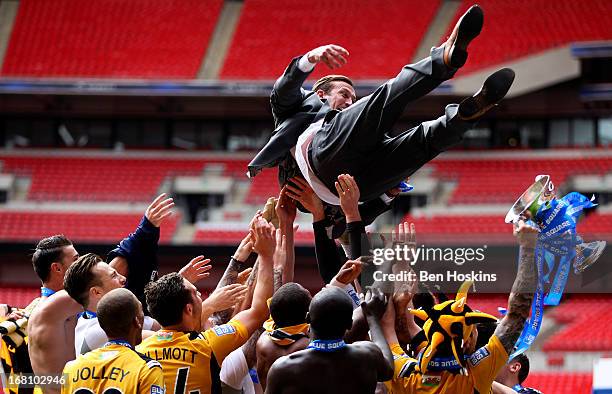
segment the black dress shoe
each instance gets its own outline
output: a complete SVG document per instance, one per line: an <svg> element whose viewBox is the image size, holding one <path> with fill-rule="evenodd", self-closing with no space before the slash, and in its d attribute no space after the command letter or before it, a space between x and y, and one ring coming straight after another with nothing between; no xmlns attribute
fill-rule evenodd
<svg viewBox="0 0 612 394"><path fill-rule="evenodd" d="M478 119L505 97L511 86L515 77L514 70L507 68L503 68L490 75L485 81L480 90L472 96L465 99L460 103L458 111L459 117L463 120L469 121Z"/></svg>
<svg viewBox="0 0 612 394"><path fill-rule="evenodd" d="M484 17L482 9L477 5L472 5L459 20L445 44L444 58L444 62L447 66L457 68L462 67L465 63L467 59L467 48L470 42L479 35L482 29Z"/></svg>

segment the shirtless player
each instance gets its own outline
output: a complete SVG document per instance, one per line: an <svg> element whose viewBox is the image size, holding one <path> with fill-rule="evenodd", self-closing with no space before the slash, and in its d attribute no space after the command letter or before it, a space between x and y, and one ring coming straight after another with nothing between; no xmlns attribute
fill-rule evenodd
<svg viewBox="0 0 612 394"><path fill-rule="evenodd" d="M351 328L353 307L350 297L343 291L335 286L320 291L312 300L309 310L312 340L308 348L278 359L272 366L268 374L266 393L321 393L374 393L377 382L389 380L393 375L393 358L380 326L380 319L385 309L384 295L377 289L369 290L362 307L371 331L372 342L357 342L347 345L342 339L346 331Z"/></svg>
<svg viewBox="0 0 612 394"><path fill-rule="evenodd" d="M73 342L76 323L76 315L81 310L80 305L73 300L63 289L63 280L66 271L79 256L71 241L61 235L57 235L41 240L38 244L32 258L34 268L42 283L41 298L30 316L27 327L28 339L28 352L33 372L40 375L57 374L61 373L65 363L75 358ZM45 392L59 392L59 386L55 391L49 387Z"/></svg>

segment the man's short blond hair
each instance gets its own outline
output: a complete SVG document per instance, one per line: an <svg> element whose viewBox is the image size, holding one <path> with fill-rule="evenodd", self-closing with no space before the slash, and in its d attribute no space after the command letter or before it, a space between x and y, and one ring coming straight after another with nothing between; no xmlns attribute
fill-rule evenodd
<svg viewBox="0 0 612 394"><path fill-rule="evenodd" d="M321 78L315 82L311 90L315 92L318 90L323 90L325 93L329 93L332 87L332 83L337 81L344 82L348 83L350 86L355 87L351 79L343 75L328 75Z"/></svg>

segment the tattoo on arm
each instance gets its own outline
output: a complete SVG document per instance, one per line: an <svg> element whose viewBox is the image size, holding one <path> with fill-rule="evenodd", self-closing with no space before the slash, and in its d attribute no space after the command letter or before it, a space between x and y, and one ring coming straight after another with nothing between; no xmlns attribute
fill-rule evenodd
<svg viewBox="0 0 612 394"><path fill-rule="evenodd" d="M536 251L532 248L521 247L520 251L518 272L508 302L508 310L507 314L502 320L495 331L495 335L499 338L505 349L510 354L518 338L529 315L536 286L536 276L537 274L534 255Z"/></svg>
<svg viewBox="0 0 612 394"><path fill-rule="evenodd" d="M274 292L276 292L283 284L283 270L281 269L274 269L273 274L274 272Z"/></svg>
<svg viewBox="0 0 612 394"><path fill-rule="evenodd" d="M228 285L236 283L237 278L239 273L242 269L243 263L233 258L231 258L229 263L223 275L219 281L217 285L215 290ZM219 325L227 323L232 316L233 308L229 308L225 310L213 313L211 317L214 325Z"/></svg>
<svg viewBox="0 0 612 394"><path fill-rule="evenodd" d="M223 275L219 281L216 288L218 288L233 284L237 281L238 274L242 269L243 263L233 258L231 258L229 263Z"/></svg>

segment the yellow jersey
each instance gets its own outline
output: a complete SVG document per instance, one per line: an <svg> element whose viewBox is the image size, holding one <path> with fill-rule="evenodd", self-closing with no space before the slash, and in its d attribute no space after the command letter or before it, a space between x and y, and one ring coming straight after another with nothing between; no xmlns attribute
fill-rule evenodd
<svg viewBox="0 0 612 394"><path fill-rule="evenodd" d="M389 392L395 394L441 394L446 393L451 394L486 394L491 393L491 386L499 371L508 360L508 354L497 337L493 334L487 344L468 357L467 362L468 375L454 374L447 371L434 372L429 370L426 374L417 373L407 374L408 366L417 361L413 358L407 356L399 344L392 344L391 348L394 358L395 368L393 380L384 382Z"/></svg>
<svg viewBox="0 0 612 394"><path fill-rule="evenodd" d="M68 362L64 369L65 382L61 389L61 394L87 394L91 393L104 394L121 394L125 393L152 394L165 394L163 373L160 363L145 356L122 344L112 343L79 356L75 360Z"/></svg>
<svg viewBox="0 0 612 394"><path fill-rule="evenodd" d="M137 346L137 350L162 364L166 386L168 394L189 394L195 392L202 394L221 392L219 373L222 362L228 354L246 342L248 335L246 328L237 320L231 320L229 323L211 328L201 333L197 332L186 332L170 330L160 330Z"/></svg>

